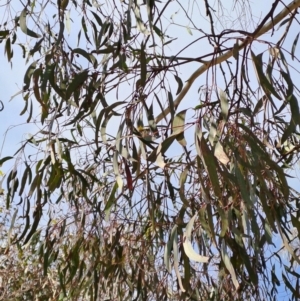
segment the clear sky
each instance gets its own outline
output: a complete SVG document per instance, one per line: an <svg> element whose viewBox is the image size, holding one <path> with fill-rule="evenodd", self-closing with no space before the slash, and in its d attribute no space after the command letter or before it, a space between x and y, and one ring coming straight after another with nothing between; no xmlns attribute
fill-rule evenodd
<svg viewBox="0 0 300 301"><path fill-rule="evenodd" d="M11 156L20 146L20 142L36 131L36 125L26 123L27 113L20 117L20 113L24 105L24 101L21 95L16 96L13 100L9 101L11 97L22 89L22 86L24 74L29 64L25 65L25 61L22 57L22 51L20 47L14 46L14 56L12 60L12 69L4 54L4 42L0 46L0 80L0 100L2 100L5 106L4 111L0 112L0 157ZM176 2L166 12L166 16L170 19L162 21L167 23L173 20L173 24L170 25L168 35L178 38L165 49L170 55L174 55L185 45L195 40L199 36L198 31L192 28L195 26L209 33L209 24L201 0L199 7L191 5L194 2L186 1L185 5L192 14L192 22L188 22L183 11ZM251 1L251 16L246 10L241 7L238 12L239 16L233 13L232 6L235 1L223 1L224 8L215 11L220 21L215 23L219 31L223 30L222 23L228 28L240 29L249 31L253 31L255 22L262 19L270 8L273 1L267 0L265 1ZM199 97L198 90L200 86L205 84L205 73L195 83L186 97L186 101L180 106L179 110L194 107L199 103ZM199 41L179 55L196 57L207 53L208 42ZM183 65L180 69L180 76L184 82L191 74L195 70L200 66L196 62L192 69L190 65ZM80 27L79 22L74 22L71 26L71 38L70 43L76 43L77 33ZM300 27L295 25L290 30L288 40L291 46ZM252 50L258 54L264 46L256 43ZM170 78L170 85L175 87L173 92L174 96L177 88L177 84L173 78ZM296 188L300 185L298 179L290 180L290 184ZM185 135L191 144L193 140L193 133ZM21 11L23 7L14 4L16 11ZM111 101L114 101L115 94L110 93ZM3 171L13 167L6 164ZM256 80L254 73L251 81L255 82ZM35 110L37 113L40 109L35 106ZM176 149L170 150L176 154ZM290 1L284 1L287 5ZM127 94L132 92L128 89ZM23 35L20 31L18 35ZM3 7L0 10L1 15Z"/></svg>

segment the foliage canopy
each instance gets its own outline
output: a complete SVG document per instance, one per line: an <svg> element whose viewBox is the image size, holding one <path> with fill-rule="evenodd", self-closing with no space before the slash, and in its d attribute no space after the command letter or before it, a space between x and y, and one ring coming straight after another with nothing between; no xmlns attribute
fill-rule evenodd
<svg viewBox="0 0 300 301"><path fill-rule="evenodd" d="M15 68L16 54L19 48L27 65L21 92L24 107L20 110L34 130L13 156L1 156L0 163L10 167L1 190L3 202L1 227L3 234L1 256L1 297L6 300L273 300L280 298L278 291L284 284L291 300L299 299L299 251L293 243L299 238L299 194L288 182L289 172L298 160L300 115L298 99L300 62L297 53L299 19L297 15L300 0L294 0L290 4L280 0L266 1L267 13L258 18L253 11L256 4L246 0L224 1L154 1L90 1L60 0L56 2L39 0L25 2L9 1L1 7L2 16L0 38L7 61ZM283 245L289 255L286 261L278 254Z"/></svg>

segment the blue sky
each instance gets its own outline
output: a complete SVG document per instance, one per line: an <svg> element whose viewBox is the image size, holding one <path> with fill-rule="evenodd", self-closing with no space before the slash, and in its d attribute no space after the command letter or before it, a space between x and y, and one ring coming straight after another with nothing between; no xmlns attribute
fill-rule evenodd
<svg viewBox="0 0 300 301"><path fill-rule="evenodd" d="M24 74L28 65L22 57L22 52L20 47L14 47L14 56L12 60L13 66L11 67L4 55L0 55L0 87L1 85L0 99L4 102L5 108L0 114L0 157L11 156L20 147L20 143L36 130L35 124L26 124L27 115L19 115L24 106L24 102L21 95L16 96L13 100L9 101L12 96L21 90L23 81ZM273 1L267 1L260 1L258 6L253 0L251 7L252 11L252 16L248 15L247 10L239 9L240 17L237 21L237 16L233 14L230 6L224 8L224 17L222 16L221 9L219 14L220 22L215 24L222 31L221 23L225 23L229 29L233 25L235 29L239 28L250 31L255 30L251 23L251 18L255 21L260 20L270 8ZM185 20L185 16L179 6L175 7L175 3L166 11L166 15L173 16L174 25L171 25L168 35L179 38L170 44L166 51L172 55L176 54L176 50L181 48L183 44L187 44L193 41L197 36L197 32L192 29L193 25ZM191 108L199 104L199 95L197 91L201 85L205 85L205 74L198 79L189 92L186 99L179 108L178 111L182 109ZM198 27L209 32L209 23L206 19L204 7L192 7L188 10L193 12L193 19ZM182 56L200 56L207 53L208 43L198 42L179 55ZM180 69L180 76L184 82L194 70L200 65L196 63L192 71L190 65L183 65ZM296 35L300 30L299 26L295 26L290 29L289 40L291 46ZM76 43L76 34L79 28L78 23L74 22L71 26L71 35L75 38L70 42ZM263 45L256 43L252 50L257 53L261 52L261 49L265 49ZM193 128L190 132L185 135L190 145L193 141ZM175 92L177 88L177 84L173 78L169 79L171 88L175 87L173 92L175 97ZM292 186L296 188L300 185L297 178L289 181ZM177 150L175 147L171 150L174 154L182 152L178 144ZM2 169L6 172L13 167L6 164ZM112 92L107 101L115 101L115 96ZM253 71L251 81L256 82L256 78ZM1 43L0 48L4 54L3 43ZM247 22L244 22L243 14L245 14ZM125 91L126 94L130 94L132 90ZM190 117L193 113L192 110L189 110ZM221 78L218 82L222 82ZM38 108L34 108L38 112ZM20 36L23 34L19 32Z"/></svg>

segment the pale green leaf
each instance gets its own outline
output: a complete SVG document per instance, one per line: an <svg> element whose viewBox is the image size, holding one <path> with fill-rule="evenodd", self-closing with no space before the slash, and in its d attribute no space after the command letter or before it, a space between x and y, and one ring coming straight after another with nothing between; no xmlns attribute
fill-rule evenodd
<svg viewBox="0 0 300 301"><path fill-rule="evenodd" d="M183 245L185 253L188 257L191 260L202 263L207 263L209 259L209 257L200 255L196 253L192 246L192 245L189 239L184 236L184 240Z"/></svg>
<svg viewBox="0 0 300 301"><path fill-rule="evenodd" d="M224 240L222 242L221 253L222 259L225 265L225 266L229 272L231 276L232 280L233 283L237 291L239 289L239 285L240 286L238 281L236 275L234 268L231 262L228 254L226 248Z"/></svg>
<svg viewBox="0 0 300 301"><path fill-rule="evenodd" d="M20 21L20 27L22 31L23 32L27 35L32 37L34 38L38 38L42 36L38 34L27 28L26 21L27 10L25 8L21 13L19 21Z"/></svg>

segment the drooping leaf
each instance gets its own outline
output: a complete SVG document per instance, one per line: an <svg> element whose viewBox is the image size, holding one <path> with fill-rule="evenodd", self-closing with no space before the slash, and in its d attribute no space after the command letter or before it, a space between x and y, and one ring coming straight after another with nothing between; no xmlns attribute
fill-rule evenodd
<svg viewBox="0 0 300 301"><path fill-rule="evenodd" d="M266 93L271 93L277 98L280 100L282 99L281 97L276 91L273 86L266 77L263 70L263 62L262 57L263 53L256 55L251 51L251 55L254 65L257 76L258 79L260 84Z"/></svg>
<svg viewBox="0 0 300 301"><path fill-rule="evenodd" d="M183 245L185 253L189 259L198 262L203 263L207 263L209 261L209 257L200 255L196 253L192 246L191 242L186 238L183 243Z"/></svg>
<svg viewBox="0 0 300 301"><path fill-rule="evenodd" d="M162 143L161 145L160 143L157 149L156 163L159 167L163 169L164 168L166 164L165 163L164 158L161 152L162 147Z"/></svg>
<svg viewBox="0 0 300 301"><path fill-rule="evenodd" d="M75 75L71 82L66 91L66 99L70 99L71 95L78 89L80 89L84 82L87 80L89 71L87 70L85 70L81 72L76 74Z"/></svg>
<svg viewBox="0 0 300 301"><path fill-rule="evenodd" d="M30 85L30 81L36 67L37 62L36 61L34 62L30 65L26 71L24 76L24 80L23 91L29 90L28 89Z"/></svg>
<svg viewBox="0 0 300 301"><path fill-rule="evenodd" d="M240 285L237 279L235 271L233 266L230 260L229 256L227 252L226 247L224 240L223 239L221 249L221 253L222 259L224 263L226 268L230 274L231 276L232 281L237 291L239 289Z"/></svg>
<svg viewBox="0 0 300 301"><path fill-rule="evenodd" d="M10 32L9 30L3 30L1 31L0 32L0 36L2 39L6 38L7 34L8 36Z"/></svg>
<svg viewBox="0 0 300 301"><path fill-rule="evenodd" d="M169 90L168 95L168 100L170 109L171 119L172 120L174 119L175 111L174 103L172 94Z"/></svg>
<svg viewBox="0 0 300 301"><path fill-rule="evenodd" d="M141 70L141 74L140 83L141 87L144 87L146 82L147 72L147 65L146 58L145 47L144 43L142 43L141 48L140 62Z"/></svg>
<svg viewBox="0 0 300 301"><path fill-rule="evenodd" d="M178 240L177 235L174 235L173 244L174 263L174 267L178 282L180 288L182 292L184 292L186 291L183 286L181 277L179 269L179 263Z"/></svg>
<svg viewBox="0 0 300 301"><path fill-rule="evenodd" d="M34 38L39 38L42 36L27 28L26 22L27 10L25 9L21 12L19 20L20 22L20 27L21 29L25 34Z"/></svg>
<svg viewBox="0 0 300 301"><path fill-rule="evenodd" d="M80 54L81 55L88 60L91 64L96 65L97 65L97 60L93 55L88 53L88 52L81 48L74 48L72 52L76 54Z"/></svg>
<svg viewBox="0 0 300 301"><path fill-rule="evenodd" d="M291 53L292 60L294 60L295 56L295 52L299 37L299 35L300 33L298 33L295 38L292 46Z"/></svg>
<svg viewBox="0 0 300 301"><path fill-rule="evenodd" d="M181 91L183 87L183 83L181 79L181 78L176 75L174 75L176 81L178 85L177 92L176 90L176 95L178 95Z"/></svg>
<svg viewBox="0 0 300 301"><path fill-rule="evenodd" d="M210 258L206 256L202 256L196 253L193 248L191 242L191 236L192 230L197 214L195 214L188 223L186 227L186 230L183 237L183 245L185 253L188 257L189 259L194 261L203 263L207 263L209 259Z"/></svg>
<svg viewBox="0 0 300 301"><path fill-rule="evenodd" d="M165 246L164 253L164 263L169 273L173 272L172 271L171 266L170 256L171 258L171 252L173 248L173 243L175 239L176 236L177 238L177 225L176 225L172 228L171 233L169 239Z"/></svg>
<svg viewBox="0 0 300 301"><path fill-rule="evenodd" d="M9 160L13 159L13 157L11 156L5 156L7 157L2 157L4 158L0 159L0 168L3 164L3 163Z"/></svg>
<svg viewBox="0 0 300 301"><path fill-rule="evenodd" d="M222 164L227 165L230 161L230 160L224 150L222 144L218 141L215 146L214 150L214 154L215 156Z"/></svg>
<svg viewBox="0 0 300 301"><path fill-rule="evenodd" d="M180 112L174 117L172 124L172 127L173 135L176 135L176 139L182 146L186 146L187 144L187 143L184 136L185 123L185 119L186 113L187 110L184 110Z"/></svg>
<svg viewBox="0 0 300 301"><path fill-rule="evenodd" d="M11 61L13 54L13 52L11 48L11 41L9 37L6 41L5 46L5 53L7 57L9 63Z"/></svg>
<svg viewBox="0 0 300 301"><path fill-rule="evenodd" d="M217 170L218 170L216 162L216 158L214 156L212 152L209 148L203 136L199 139L199 134L196 127L195 139L195 143L199 144L196 148L199 153L199 155L205 166L206 171L207 171L215 193L217 197L221 197L221 192L219 180Z"/></svg>
<svg viewBox="0 0 300 301"><path fill-rule="evenodd" d="M226 93L222 90L220 88L219 93L220 103L221 109L221 113L224 120L227 120L228 116L229 106L229 104Z"/></svg>

